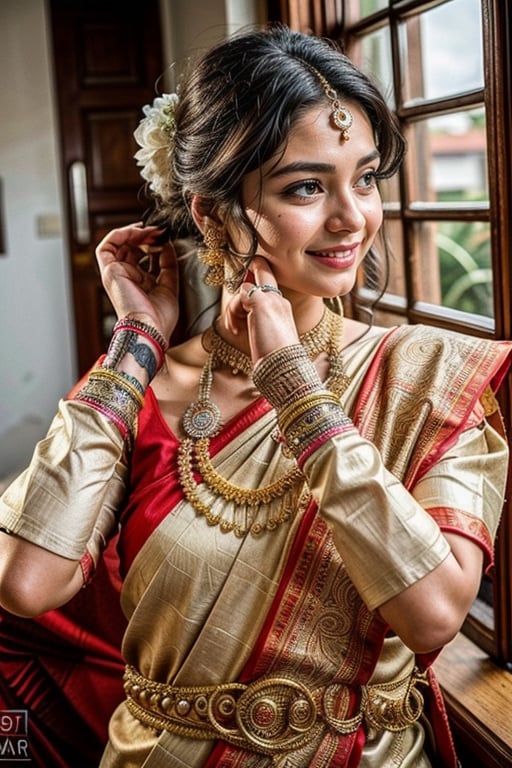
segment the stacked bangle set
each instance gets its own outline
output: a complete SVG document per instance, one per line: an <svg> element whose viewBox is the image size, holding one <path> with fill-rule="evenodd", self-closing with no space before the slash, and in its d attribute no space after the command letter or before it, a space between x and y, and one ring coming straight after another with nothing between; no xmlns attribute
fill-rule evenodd
<svg viewBox="0 0 512 768"><path fill-rule="evenodd" d="M124 440L130 446L136 434L138 414L143 404L145 387L135 376L117 369L120 363L128 353L132 354L139 366L145 370L148 384L164 361L164 356L168 345L164 338L154 327L131 318L121 318L114 327L112 339L105 358L101 365L94 368L90 373L87 381L75 396L75 399L86 403L110 419L118 428Z"/></svg>

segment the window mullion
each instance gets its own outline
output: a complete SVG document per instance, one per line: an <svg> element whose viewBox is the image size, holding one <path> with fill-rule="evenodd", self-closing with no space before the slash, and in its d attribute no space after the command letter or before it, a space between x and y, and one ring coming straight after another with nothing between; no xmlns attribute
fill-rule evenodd
<svg viewBox="0 0 512 768"><path fill-rule="evenodd" d="M487 112L489 187L493 226L491 231L493 262L493 273L500 278L494 280L495 325L497 338L512 338L511 224L512 196L512 153L510 142L512 131L512 112L510 102L510 94L512 86L512 47L508 31L512 22L510 4L492 0L482 0L484 44L484 63L486 71L486 108ZM496 655L501 661L512 662L512 502L509 491L496 544L496 556L494 613L496 634ZM509 431L512 423L512 382L509 376L500 393L500 401L505 423ZM512 489L512 470L509 479L509 488Z"/></svg>

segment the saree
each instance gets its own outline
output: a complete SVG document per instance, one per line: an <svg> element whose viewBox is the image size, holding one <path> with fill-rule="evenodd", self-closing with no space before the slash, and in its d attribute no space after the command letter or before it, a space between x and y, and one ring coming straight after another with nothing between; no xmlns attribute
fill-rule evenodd
<svg viewBox="0 0 512 768"><path fill-rule="evenodd" d="M132 458L129 500L121 515L120 560L124 579L121 601L128 623L122 650L127 665L126 698L112 716L101 768L154 768L173 766L237 768L359 766L363 768L457 766L441 696L430 665L435 655L417 657L394 636L379 616L377 606L435 568L449 553L443 530L466 536L481 545L488 568L503 500L508 454L504 439L485 421L481 397L499 385L508 365L510 346L412 325L366 336L345 352L345 367L352 381L342 400L360 435L383 457L379 474L394 505L419 505L423 512L404 552L392 533L380 548L382 579L371 579L347 546L339 510L357 513L362 489L336 477L342 444L332 439L305 461L304 476L278 499L262 505L257 514L265 518L265 526L255 527L254 509L243 510L247 532L238 538L211 521L239 522L240 510L220 499L197 474L198 492L211 516L208 520L184 497L179 475L179 442L165 425L153 394L148 390ZM210 442L213 469L232 485L256 488L274 483L295 466L275 438L275 413L262 398L229 423ZM376 688L390 697L415 670L423 673L425 707L422 715L400 730L380 728L362 718L362 696ZM379 549L379 496L365 499L375 521L354 544L374 558ZM165 691L187 693L196 711L166 717ZM222 728L220 689L232 703L243 689L244 713ZM307 719L291 731L286 720L291 708ZM213 718L219 726L216 733L202 726ZM404 563L399 579L393 571L396 560Z"/></svg>
<svg viewBox="0 0 512 768"><path fill-rule="evenodd" d="M120 583L117 574L117 556L114 538L100 563L93 583L62 608L48 612L34 619L22 618L0 609L0 709L4 712L26 712L28 724L28 764L33 768L97 768L107 737L107 723L113 711L123 697L122 677L124 666L120 653L120 646L126 623L119 606Z"/></svg>

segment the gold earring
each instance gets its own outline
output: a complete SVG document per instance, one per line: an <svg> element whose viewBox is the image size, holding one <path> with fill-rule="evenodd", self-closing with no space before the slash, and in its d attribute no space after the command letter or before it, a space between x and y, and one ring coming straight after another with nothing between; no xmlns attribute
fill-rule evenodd
<svg viewBox="0 0 512 768"><path fill-rule="evenodd" d="M208 267L204 279L205 285L214 286L223 286L225 277L224 263L226 254L225 249L226 242L224 234L220 229L213 227L207 227L204 235L203 246L198 249L198 258Z"/></svg>

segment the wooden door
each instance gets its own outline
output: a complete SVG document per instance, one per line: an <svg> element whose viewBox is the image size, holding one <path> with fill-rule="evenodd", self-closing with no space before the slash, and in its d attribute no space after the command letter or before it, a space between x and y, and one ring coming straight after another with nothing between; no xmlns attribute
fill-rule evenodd
<svg viewBox="0 0 512 768"><path fill-rule="evenodd" d="M95 246L109 229L139 220L144 209L141 178L133 157L137 147L132 135L141 116L141 107L154 99L156 83L163 70L158 0L150 0L137 4L118 0L50 0L50 14L59 121L68 246L73 295L79 373L83 374L106 348L113 320L111 308L100 282L94 254Z"/></svg>

